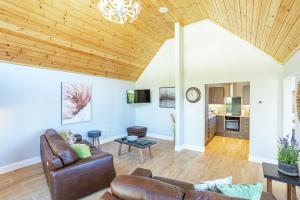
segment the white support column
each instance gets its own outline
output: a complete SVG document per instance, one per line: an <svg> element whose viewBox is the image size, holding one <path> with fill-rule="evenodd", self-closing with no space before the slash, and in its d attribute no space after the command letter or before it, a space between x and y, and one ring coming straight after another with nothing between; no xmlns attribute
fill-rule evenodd
<svg viewBox="0 0 300 200"><path fill-rule="evenodd" d="M184 91L183 64L183 34L182 27L178 21L176 24L175 22L175 85L176 107L175 111L176 125L176 137L175 150L179 152L182 148L183 143L184 145L184 127L183 129L184 119L183 117L184 113Z"/></svg>
<svg viewBox="0 0 300 200"><path fill-rule="evenodd" d="M293 118L292 113L292 103L293 105L292 92L293 88L292 87L294 83L292 82L295 81L291 78L288 78L284 80L284 84L283 93L284 93L283 97L283 107L284 105L283 112L283 135L290 134L292 133L292 127L293 129L292 122Z"/></svg>

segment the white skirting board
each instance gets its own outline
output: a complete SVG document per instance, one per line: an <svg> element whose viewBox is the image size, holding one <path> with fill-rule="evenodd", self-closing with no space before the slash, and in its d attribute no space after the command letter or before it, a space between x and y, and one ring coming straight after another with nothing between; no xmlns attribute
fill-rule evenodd
<svg viewBox="0 0 300 200"><path fill-rule="evenodd" d="M30 158L25 160L9 164L4 166L0 166L0 174L8 173L9 172L25 167L41 162L41 160L40 156L38 156L36 157ZM102 144L107 143L119 138L124 137L128 134L127 133L123 133L125 134L122 134L107 138L103 139L100 138L100 143ZM147 136L160 139L168 140L172 141L173 139L173 137L163 135L153 134L147 134Z"/></svg>
<svg viewBox="0 0 300 200"><path fill-rule="evenodd" d="M175 151L180 151L184 149L195 151L200 152L205 152L205 147L202 147L194 145L185 144L180 146L175 146Z"/></svg>
<svg viewBox="0 0 300 200"><path fill-rule="evenodd" d="M40 156L38 156L36 157L30 158L22 161L13 163L5 166L0 167L0 174L3 174L9 172L25 167L41 162L41 160Z"/></svg>
<svg viewBox="0 0 300 200"><path fill-rule="evenodd" d="M248 161L251 162L260 163L264 162L274 164L278 164L278 161L274 159L271 159L257 156L249 155L249 157Z"/></svg>
<svg viewBox="0 0 300 200"><path fill-rule="evenodd" d="M161 135L157 134L147 133L147 136L150 137L151 137L164 140L173 141L174 139L174 137L172 136Z"/></svg>
<svg viewBox="0 0 300 200"><path fill-rule="evenodd" d="M0 166L0 174L8 173L9 172L25 167L41 162L41 160L40 156L38 156L36 157L30 158L25 160L9 164L4 166ZM107 138L103 139L100 138L100 143L102 144L107 143L113 141L118 138L126 136L127 134L123 133L125 134L122 134Z"/></svg>

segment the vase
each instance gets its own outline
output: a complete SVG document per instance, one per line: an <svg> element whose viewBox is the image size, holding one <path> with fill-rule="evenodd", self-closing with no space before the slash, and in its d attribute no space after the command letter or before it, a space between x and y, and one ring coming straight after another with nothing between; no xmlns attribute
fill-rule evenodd
<svg viewBox="0 0 300 200"><path fill-rule="evenodd" d="M299 176L298 164L296 165L289 165L282 163L279 162L278 165L278 171L279 171L284 174L290 176Z"/></svg>

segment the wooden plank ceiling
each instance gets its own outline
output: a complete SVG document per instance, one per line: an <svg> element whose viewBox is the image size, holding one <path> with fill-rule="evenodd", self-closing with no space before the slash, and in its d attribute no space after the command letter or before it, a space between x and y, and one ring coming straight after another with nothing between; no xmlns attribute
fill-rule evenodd
<svg viewBox="0 0 300 200"><path fill-rule="evenodd" d="M295 51L299 49L300 43L300 0L162 0L138 0L142 6L141 15L134 23L122 25L111 23L103 18L97 8L98 0L0 0L0 60L20 64L87 74L124 80L135 81L140 75L166 39L172 38L174 34L174 23L178 21L183 25L209 18L235 34L251 43L268 54L281 63L285 63ZM160 6L166 6L170 11L166 14L160 14L158 10Z"/></svg>

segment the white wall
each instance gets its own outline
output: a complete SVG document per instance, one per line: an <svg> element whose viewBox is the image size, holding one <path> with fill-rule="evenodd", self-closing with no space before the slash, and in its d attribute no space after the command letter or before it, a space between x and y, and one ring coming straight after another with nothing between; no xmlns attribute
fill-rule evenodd
<svg viewBox="0 0 300 200"><path fill-rule="evenodd" d="M102 139L126 133L126 127L134 125L134 107L126 103L126 90L134 88L134 83L129 82L76 74L26 67L3 63L0 63L0 150L0 167L12 163L39 156L39 137L46 128L53 128L59 130L69 129L81 134L85 135L86 131L96 129L104 130ZM61 125L61 82L70 82L89 83L93 85L92 108L92 121L88 122L66 125Z"/></svg>
<svg viewBox="0 0 300 200"><path fill-rule="evenodd" d="M208 20L206 20L183 27L183 39L184 91L193 86L200 87L202 94L202 99L197 103L193 104L188 102L182 94L181 96L184 100L184 142L183 146L199 150L204 148L205 120L205 107L204 103L205 88L205 84L215 83L238 82L242 82L249 81L251 88L251 104L250 155L252 160L259 160L272 161L276 158L277 142L278 136L282 134L282 91L283 83L282 78L283 70L283 66L274 61L272 58L247 42L241 39ZM168 84L174 84L173 73L175 69L172 59L174 58L175 47L172 40L167 41L155 57L143 74L137 83L137 87L142 88L148 88L152 89L152 105L144 105L136 107L136 123L148 126L153 133L160 134L165 134L166 130L171 128L168 123L168 119L169 110L162 114L160 113L165 111L158 108L158 87ZM262 100L262 104L258 103Z"/></svg>
<svg viewBox="0 0 300 200"><path fill-rule="evenodd" d="M273 59L245 41L218 26L209 20L200 22L189 25L184 28L184 70L185 90L192 86L199 87L204 95L205 91L204 85L210 83L242 82L246 81L250 81L251 91L251 98L250 153L251 157L271 159L275 159L276 155L276 147L277 137L280 133L282 129L282 74L283 70L282 66L276 63ZM185 143L193 145L197 145L204 146L205 106L205 98L202 98L200 102L193 104L185 102ZM262 100L262 104L258 103Z"/></svg>
<svg viewBox="0 0 300 200"><path fill-rule="evenodd" d="M288 61L284 66L284 78L286 79L295 78L296 82L296 91L297 89L297 85L300 80L300 50L298 50ZM295 131L295 133L298 141L300 141L300 124L297 111L296 109Z"/></svg>
<svg viewBox="0 0 300 200"><path fill-rule="evenodd" d="M141 126L146 126L148 129L148 133L151 134L161 135L163 137L169 138L173 136L173 127L170 115L172 113L174 114L174 108L159 108L159 87L175 87L174 66L174 39L168 40L163 44L161 48L154 57L151 62L140 77L136 83L136 89L151 89L151 104L135 104L135 124Z"/></svg>

